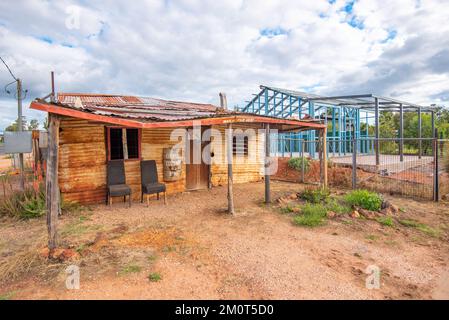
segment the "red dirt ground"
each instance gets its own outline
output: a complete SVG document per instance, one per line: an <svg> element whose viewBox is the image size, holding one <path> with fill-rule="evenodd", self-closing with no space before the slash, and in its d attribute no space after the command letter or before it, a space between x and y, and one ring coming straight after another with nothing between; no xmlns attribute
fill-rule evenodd
<svg viewBox="0 0 449 320"><path fill-rule="evenodd" d="M311 229L293 225L290 216L281 214L277 205L263 206L264 183L235 184L236 215L232 217L226 214L226 187L219 187L208 190L172 195L167 206L153 200L149 208L136 202L131 209L118 202L112 209L101 205L90 211L62 216L59 225L61 244L81 253L74 261L62 263L34 259L27 272L6 278L1 286L0 296L15 299L289 299L415 299L448 298L449 229L449 205L385 196L403 210L393 219L415 219L441 231L439 237L433 237L417 230L396 224L394 228L384 226L375 221L358 219L329 220L325 226ZM13 263L18 264L18 254L38 252L45 246L45 218L31 221L14 221L6 219L0 222L0 268ZM81 273L81 288L77 290L66 290L64 269L70 264L79 265ZM365 287L366 269L370 264L381 267L381 289L371 291ZM303 189L305 185L273 181L272 189L274 199ZM148 274L158 272L163 279L155 283L148 280Z"/></svg>

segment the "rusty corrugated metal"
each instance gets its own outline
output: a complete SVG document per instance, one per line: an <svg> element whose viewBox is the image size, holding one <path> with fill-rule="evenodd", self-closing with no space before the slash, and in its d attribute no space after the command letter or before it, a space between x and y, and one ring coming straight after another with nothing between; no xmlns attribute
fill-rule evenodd
<svg viewBox="0 0 449 320"><path fill-rule="evenodd" d="M221 114L233 114L233 112L223 110L213 105L165 100L147 97L111 95L106 95L67 93L58 93L58 103L66 107L84 111L105 116L114 116L123 118L136 119L150 121L167 121L188 120L211 117Z"/></svg>

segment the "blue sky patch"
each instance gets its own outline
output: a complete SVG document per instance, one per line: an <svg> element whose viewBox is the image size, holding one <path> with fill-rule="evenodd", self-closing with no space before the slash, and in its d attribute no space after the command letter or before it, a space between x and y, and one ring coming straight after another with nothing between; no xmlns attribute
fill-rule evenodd
<svg viewBox="0 0 449 320"><path fill-rule="evenodd" d="M359 20L356 16L353 16L348 22L348 24L354 28L356 28L362 30L364 29L364 26L363 21Z"/></svg>
<svg viewBox="0 0 449 320"><path fill-rule="evenodd" d="M353 8L355 1L350 1L348 2L347 2L343 9L345 12L349 14L352 13L353 9Z"/></svg>
<svg viewBox="0 0 449 320"><path fill-rule="evenodd" d="M396 38L397 34L397 31L395 30L391 30L387 32L389 33L388 34L387 38L386 38L381 42L384 43L385 43Z"/></svg>
<svg viewBox="0 0 449 320"><path fill-rule="evenodd" d="M260 30L260 35L263 36L270 38L272 38L276 36L288 34L288 31L280 27L275 27L277 28L265 28Z"/></svg>
<svg viewBox="0 0 449 320"><path fill-rule="evenodd" d="M52 44L53 43L53 39L48 36L41 36L39 37L38 38L38 39L45 42L49 44Z"/></svg>

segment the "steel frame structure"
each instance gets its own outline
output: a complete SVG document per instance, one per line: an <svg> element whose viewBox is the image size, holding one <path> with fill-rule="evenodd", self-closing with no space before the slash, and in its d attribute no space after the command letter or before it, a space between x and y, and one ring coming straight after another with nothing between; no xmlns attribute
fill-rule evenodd
<svg viewBox="0 0 449 320"><path fill-rule="evenodd" d="M400 126L398 134L400 141L399 150L401 161L403 160L403 112L418 112L418 138L422 138L422 113L432 113L432 133L435 127L435 114L436 108L423 106L391 98L370 94L331 96L323 96L297 91L260 85L261 91L252 98L240 111L256 114L272 116L281 118L320 119L328 125L328 135L329 147L328 154L332 153L341 155L352 152L352 144L345 142L353 139L359 139L357 145L357 152L366 154L375 153L379 163L379 141L367 138L380 138L379 123L380 112L385 111L399 112L400 118ZM302 139L307 141L306 150L311 157L315 157L316 149L315 138L315 132L310 130L302 133L288 133L281 135L285 138ZM278 150L290 149L290 151L301 152L301 144L285 146L285 139L280 139ZM374 135L370 135L369 126L374 124ZM421 149L419 145L419 152L421 157Z"/></svg>

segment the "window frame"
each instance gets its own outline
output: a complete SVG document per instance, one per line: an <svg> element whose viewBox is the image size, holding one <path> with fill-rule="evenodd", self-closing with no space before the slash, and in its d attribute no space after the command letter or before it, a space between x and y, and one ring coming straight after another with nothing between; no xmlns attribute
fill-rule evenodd
<svg viewBox="0 0 449 320"><path fill-rule="evenodd" d="M126 127L118 126L106 126L106 133L107 157L107 161L138 161L142 160L142 153L141 155L142 150L141 146L142 142L141 141L142 139L141 128ZM138 140L137 144L138 152L138 156L137 158L125 159L111 159L111 142L110 135L111 129L133 129L137 130L138 134Z"/></svg>
<svg viewBox="0 0 449 320"><path fill-rule="evenodd" d="M245 157L249 155L249 136L245 134L233 134L233 140L232 144L233 156L241 157ZM239 148L237 148L237 142L240 137L243 137L243 153L239 152Z"/></svg>

